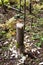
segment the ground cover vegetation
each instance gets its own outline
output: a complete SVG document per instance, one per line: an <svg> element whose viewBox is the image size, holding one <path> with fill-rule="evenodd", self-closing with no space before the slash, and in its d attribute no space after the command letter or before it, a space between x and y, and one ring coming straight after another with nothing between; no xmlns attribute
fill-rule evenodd
<svg viewBox="0 0 43 65"><path fill-rule="evenodd" d="M20 0L0 0L0 65L42 65L43 63L43 0L26 0L26 2L26 4L24 3L25 1L23 0L21 0L21 4L20 5ZM19 53L18 48L19 46L16 39L16 25L18 22L23 23L25 22L25 26L24 39L24 43L23 41L24 44L26 53ZM24 10L25 4L26 6L26 10L24 13L25 8ZM18 11L15 10L16 8L17 10ZM19 9L20 12L18 12ZM25 16L25 21L24 19ZM23 13L20 13L21 12Z"/></svg>

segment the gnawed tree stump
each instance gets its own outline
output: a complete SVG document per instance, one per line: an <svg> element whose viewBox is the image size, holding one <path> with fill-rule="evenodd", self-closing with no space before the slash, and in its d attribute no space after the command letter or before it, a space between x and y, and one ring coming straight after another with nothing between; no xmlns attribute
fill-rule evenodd
<svg viewBox="0 0 43 65"><path fill-rule="evenodd" d="M20 23L17 23L16 26L16 33L17 45L21 53L22 51L23 53L24 47L24 43L23 45L24 37L24 24Z"/></svg>

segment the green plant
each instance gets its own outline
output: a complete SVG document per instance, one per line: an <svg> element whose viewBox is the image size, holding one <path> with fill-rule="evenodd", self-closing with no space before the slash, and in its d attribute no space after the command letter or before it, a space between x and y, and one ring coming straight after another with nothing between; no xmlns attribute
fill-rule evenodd
<svg viewBox="0 0 43 65"><path fill-rule="evenodd" d="M40 39L40 35L35 33L33 36L34 40L36 39Z"/></svg>
<svg viewBox="0 0 43 65"><path fill-rule="evenodd" d="M8 49L8 47L2 47L3 52L4 51L7 51Z"/></svg>
<svg viewBox="0 0 43 65"><path fill-rule="evenodd" d="M19 48L20 47L18 43L16 43L16 48Z"/></svg>
<svg viewBox="0 0 43 65"><path fill-rule="evenodd" d="M35 45L39 47L41 47L41 42L37 43Z"/></svg>
<svg viewBox="0 0 43 65"><path fill-rule="evenodd" d="M26 26L25 29L26 31L30 31L30 30L29 26Z"/></svg>
<svg viewBox="0 0 43 65"><path fill-rule="evenodd" d="M5 36L6 32L4 31L0 31L0 38L3 38L1 37Z"/></svg>

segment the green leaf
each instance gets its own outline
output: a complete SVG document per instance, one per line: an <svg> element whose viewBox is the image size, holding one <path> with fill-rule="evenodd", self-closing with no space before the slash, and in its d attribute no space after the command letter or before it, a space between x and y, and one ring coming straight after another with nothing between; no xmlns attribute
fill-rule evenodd
<svg viewBox="0 0 43 65"><path fill-rule="evenodd" d="M40 39L43 40L43 38Z"/></svg>
<svg viewBox="0 0 43 65"><path fill-rule="evenodd" d="M42 36L41 41L43 41L43 37Z"/></svg>
<svg viewBox="0 0 43 65"><path fill-rule="evenodd" d="M39 47L41 47L41 42L37 43L35 45Z"/></svg>
<svg viewBox="0 0 43 65"><path fill-rule="evenodd" d="M2 34L5 34L7 32L3 31L2 30Z"/></svg>
<svg viewBox="0 0 43 65"><path fill-rule="evenodd" d="M33 35L34 39L40 39L40 36L37 34L35 34Z"/></svg>
<svg viewBox="0 0 43 65"><path fill-rule="evenodd" d="M30 31L29 26L26 26L25 29L26 31Z"/></svg>

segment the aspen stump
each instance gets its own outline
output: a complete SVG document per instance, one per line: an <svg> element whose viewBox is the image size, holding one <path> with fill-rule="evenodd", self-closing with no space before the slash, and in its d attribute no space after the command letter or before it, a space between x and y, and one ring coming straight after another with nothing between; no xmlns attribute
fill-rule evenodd
<svg viewBox="0 0 43 65"><path fill-rule="evenodd" d="M21 53L22 51L23 53L24 47L24 43L23 45L24 37L24 24L22 23L17 23L16 26L16 38L18 47Z"/></svg>

